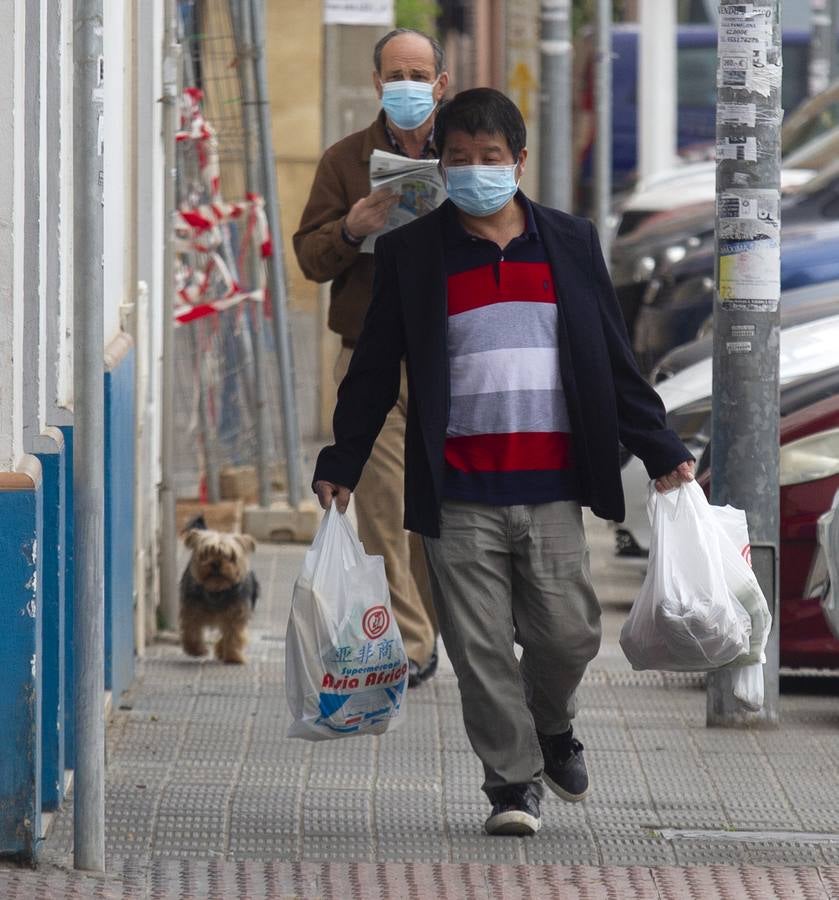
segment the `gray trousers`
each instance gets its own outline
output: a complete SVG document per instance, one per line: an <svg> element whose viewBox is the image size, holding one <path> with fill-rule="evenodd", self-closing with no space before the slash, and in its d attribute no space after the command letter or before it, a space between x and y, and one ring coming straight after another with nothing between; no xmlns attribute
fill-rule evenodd
<svg viewBox="0 0 839 900"><path fill-rule="evenodd" d="M440 539L424 538L435 607L441 635L457 676L468 737L485 770L484 791L510 784L535 783L540 790L543 759L536 733L557 734L567 730L575 713L575 692L590 661L597 655L601 637L600 608L590 580L589 556L579 503L557 502L531 506L499 506L447 501L442 506ZM514 652L514 641L524 648L519 663Z"/></svg>

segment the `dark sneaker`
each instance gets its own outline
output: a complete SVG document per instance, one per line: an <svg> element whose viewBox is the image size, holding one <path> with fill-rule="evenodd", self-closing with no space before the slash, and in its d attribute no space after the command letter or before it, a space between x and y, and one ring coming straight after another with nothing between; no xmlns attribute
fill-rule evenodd
<svg viewBox="0 0 839 900"><path fill-rule="evenodd" d="M485 831L491 835L507 835L528 836L536 834L541 826L540 803L539 796L533 784L517 784L491 790L488 794L493 809L485 824Z"/></svg>
<svg viewBox="0 0 839 900"><path fill-rule="evenodd" d="M432 677L436 672L438 665L438 655L436 649L432 653L428 661L422 668L413 660L409 659L408 682L408 687L413 688L418 686Z"/></svg>
<svg viewBox="0 0 839 900"><path fill-rule="evenodd" d="M544 759L543 780L554 793L567 802L577 802L584 799L589 790L589 778L583 754L583 744L573 737L573 728L566 732L556 735L546 735L539 733L538 737Z"/></svg>

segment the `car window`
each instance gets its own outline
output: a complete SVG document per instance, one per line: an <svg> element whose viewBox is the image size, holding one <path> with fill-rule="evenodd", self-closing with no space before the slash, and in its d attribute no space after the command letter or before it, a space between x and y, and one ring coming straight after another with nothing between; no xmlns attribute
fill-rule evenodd
<svg viewBox="0 0 839 900"><path fill-rule="evenodd" d="M717 57L716 46L707 47L680 47L677 57L678 83L678 107L716 107L716 79Z"/></svg>

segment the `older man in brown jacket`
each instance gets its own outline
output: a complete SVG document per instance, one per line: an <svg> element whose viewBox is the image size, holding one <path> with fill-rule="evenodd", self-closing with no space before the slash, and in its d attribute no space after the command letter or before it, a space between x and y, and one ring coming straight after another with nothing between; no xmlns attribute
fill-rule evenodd
<svg viewBox="0 0 839 900"><path fill-rule="evenodd" d="M318 168L300 226L293 239L297 259L306 277L320 283L331 281L328 326L342 337L342 349L335 367L335 382L339 385L345 374L371 298L373 277L373 254L360 252L365 236L381 230L398 198L385 188L370 193L369 161L374 148L418 159L434 157L432 138L435 111L448 85L448 76L443 67L443 53L438 41L415 30L397 29L384 36L375 47L373 83L384 109L370 126L339 141L325 152ZM393 607L410 662L409 686L416 686L433 675L437 667L436 628L421 539L403 529L404 440L407 411L407 387L404 366L399 400L388 416L354 494L360 537L367 552L384 556Z"/></svg>

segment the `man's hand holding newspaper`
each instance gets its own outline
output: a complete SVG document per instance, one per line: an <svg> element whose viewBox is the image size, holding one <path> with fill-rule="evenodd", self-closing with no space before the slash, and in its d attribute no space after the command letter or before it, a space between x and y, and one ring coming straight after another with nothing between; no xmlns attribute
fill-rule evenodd
<svg viewBox="0 0 839 900"><path fill-rule="evenodd" d="M368 195L355 202L346 217L345 225L349 234L359 239L380 231L387 223L391 210L400 199L388 186L373 191Z"/></svg>
<svg viewBox="0 0 839 900"><path fill-rule="evenodd" d="M421 216L440 205L446 199L446 192L439 173L438 160L434 159L417 160L375 149L370 160L370 173L371 193L366 200L377 198L376 209L384 223L375 232L367 235L361 247L361 252L372 252L376 237Z"/></svg>

